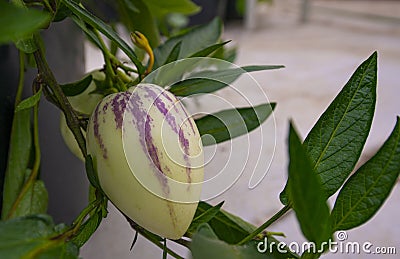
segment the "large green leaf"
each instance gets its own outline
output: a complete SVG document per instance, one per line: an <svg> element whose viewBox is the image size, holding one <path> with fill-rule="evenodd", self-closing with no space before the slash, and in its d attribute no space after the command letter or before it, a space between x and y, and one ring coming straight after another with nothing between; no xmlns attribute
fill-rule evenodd
<svg viewBox="0 0 400 259"><path fill-rule="evenodd" d="M18 217L31 215L36 214L43 214L47 212L48 200L48 194L43 181L37 179L31 186L22 198L15 210L12 214L10 218L14 218Z"/></svg>
<svg viewBox="0 0 400 259"><path fill-rule="evenodd" d="M202 138L204 146L216 144L248 133L256 128L266 120L272 112L275 107L275 103L270 104L263 104L253 107L238 108L220 111L211 115L207 115L199 119L194 120L201 135L209 135L213 138Z"/></svg>
<svg viewBox="0 0 400 259"><path fill-rule="evenodd" d="M53 238L59 234L56 230L56 227L49 216L45 215L35 215L31 216L25 217L0 222L0 258L14 259L29 258L52 259L56 258L61 259L74 259L78 258L78 250L72 243L57 242Z"/></svg>
<svg viewBox="0 0 400 259"><path fill-rule="evenodd" d="M304 236L310 241L314 242L318 248L321 243L325 241L328 241L331 235L330 226L330 217L329 210L319 177L314 170L311 162L292 124L290 124L289 139L289 154L290 160L289 164L288 189L291 205L294 210Z"/></svg>
<svg viewBox="0 0 400 259"><path fill-rule="evenodd" d="M374 157L369 160L348 179L341 190L338 196L332 213L333 225L333 230L345 230L357 227L367 221L377 212L389 195L397 180L400 172L400 120L397 116L397 123L390 136Z"/></svg>
<svg viewBox="0 0 400 259"><path fill-rule="evenodd" d="M83 8L72 0L62 0L63 3L71 10L73 14L80 18L81 20L103 33L106 37L115 42L118 46L131 60L135 65L140 73L143 73L145 69L130 46L126 42L120 38L116 32L107 24Z"/></svg>
<svg viewBox="0 0 400 259"><path fill-rule="evenodd" d="M219 70L205 70L198 72L193 73L189 75L186 79L177 82L172 85L169 90L172 93L177 96L188 96L201 93L210 93L221 89L228 86L245 73L259 71L277 69L283 68L283 66L277 65L266 65L264 66L249 66L230 68ZM218 64L217 60L215 63Z"/></svg>
<svg viewBox="0 0 400 259"><path fill-rule="evenodd" d="M327 109L321 116L308 135L304 142L304 146L312 161L315 170L319 176L327 198L337 191L354 168L359 158L369 133L374 113L376 100L377 64L377 53L375 52L365 61L359 66L347 83ZM281 194L281 201L287 205L287 197L284 190Z"/></svg>
<svg viewBox="0 0 400 259"><path fill-rule="evenodd" d="M219 41L222 30L222 24L219 19L215 19L207 24L200 26L194 28L186 33L173 37L169 39L163 44L157 47L154 51L155 60L154 69L158 68L165 63L167 59L174 47L178 42L182 42L181 49L179 55L179 59L186 58L197 52L202 50L205 48L215 44Z"/></svg>
<svg viewBox="0 0 400 259"><path fill-rule="evenodd" d="M3 24L0 28L0 44L23 39L31 37L33 33L44 26L50 20L50 15L41 11L32 9L28 9L16 6L11 4L4 1L0 1L0 24Z"/></svg>
<svg viewBox="0 0 400 259"><path fill-rule="evenodd" d="M26 109L14 113L14 115L10 140L10 146L8 156L8 162L4 181L3 194L3 198L2 219L6 219L24 183L26 170L28 166L31 149L31 125L30 121L31 117L31 109Z"/></svg>

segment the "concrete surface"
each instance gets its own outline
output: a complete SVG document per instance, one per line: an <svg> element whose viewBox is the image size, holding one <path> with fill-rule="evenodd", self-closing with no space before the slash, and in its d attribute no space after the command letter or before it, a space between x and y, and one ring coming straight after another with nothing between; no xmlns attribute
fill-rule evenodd
<svg viewBox="0 0 400 259"><path fill-rule="evenodd" d="M270 118L263 126L263 131L257 130L249 135L250 157L243 174L234 186L211 202L215 204L225 199L226 209L257 225L261 224L281 208L278 196L284 185L287 173L287 155L286 140L289 119L293 120L303 139L317 119L344 85L359 64L375 51L378 51L378 97L375 120L364 151L364 158L370 157L384 141L393 128L396 118L400 113L398 99L400 92L400 22L400 1L312 1L309 22L305 24L298 24L300 1L280 0L272 6L259 6L257 13L259 23L256 30L246 31L241 24L230 24L225 28L224 39L232 39L239 52L237 64L242 65L265 64L282 64L287 67L281 70L251 73L271 101L277 102L274 119ZM111 205L110 212L90 241L83 247L81 256L88 259L129 258L161 258L162 252L141 237L131 253L129 249L134 234L125 221ZM368 223L348 232L348 241L370 242L375 246L396 246L398 255L400 251L400 227L396 220L400 217L400 189L398 183L383 207ZM271 226L270 231L277 231L286 233L285 242L304 241L293 213L289 213L286 217ZM261 183L255 189L249 189L248 184L251 172L267 168L253 168L259 154L263 158L271 159L274 154L268 173ZM244 105L243 100L227 88L216 94L236 105ZM101 55L89 49L87 70L101 66ZM245 84L238 87L254 102L260 102L264 99L253 89ZM327 254L325 258L365 258L367 254ZM214 105L199 97L195 109L211 109ZM222 158L229 153L229 145L218 145L217 152ZM218 161L208 167L207 170L217 169L222 165ZM251 149L256 148L262 136L262 151ZM240 138L235 141L246 143L247 138ZM386 255L382 258L396 258L396 255ZM182 256L187 253L181 250ZM368 255L373 258L379 255ZM370 13L375 15L372 19Z"/></svg>

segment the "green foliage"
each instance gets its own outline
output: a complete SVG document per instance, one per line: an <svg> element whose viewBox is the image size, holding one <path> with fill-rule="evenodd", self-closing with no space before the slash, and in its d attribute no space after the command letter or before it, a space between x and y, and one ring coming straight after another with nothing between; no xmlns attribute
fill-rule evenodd
<svg viewBox="0 0 400 259"><path fill-rule="evenodd" d="M182 44L182 41L178 41L171 51L164 64L165 65L175 61L179 59L179 56Z"/></svg>
<svg viewBox="0 0 400 259"><path fill-rule="evenodd" d="M194 259L211 258L219 258L223 259L236 258L265 258L265 256L257 251L256 247L252 244L241 246L234 245L230 245L222 240L219 240L217 236L209 225L205 224L200 226L196 234L194 235L191 247L191 251Z"/></svg>
<svg viewBox="0 0 400 259"><path fill-rule="evenodd" d="M196 57L206 57L213 53L215 51L221 48L228 43L232 41L224 41L226 42L218 43L217 43L195 53L188 57L191 57L189 58Z"/></svg>
<svg viewBox="0 0 400 259"><path fill-rule="evenodd" d="M329 240L331 232L330 229L331 224L330 223L329 210L321 184L320 179L313 169L310 159L305 151L301 141L298 136L292 124L291 123L289 133L289 155L290 159L289 166L289 172L288 191L291 205L295 212L304 236L310 241L314 242L320 248L321 243Z"/></svg>
<svg viewBox="0 0 400 259"><path fill-rule="evenodd" d="M0 4L0 24L3 24L0 27L0 44L15 41L20 48L29 53L33 52L35 49L31 42L23 41L20 40L32 39L32 34L47 24L50 18L50 15L40 11L16 6L7 2L1 1Z"/></svg>
<svg viewBox="0 0 400 259"><path fill-rule="evenodd" d="M148 1L144 0L117 0L118 9L121 17L121 20L129 31L139 31L146 36L149 41L151 47L156 47L159 45L160 39L158 27L154 14L149 7ZM132 17L136 17L133 20ZM146 20L148 22L142 22Z"/></svg>
<svg viewBox="0 0 400 259"><path fill-rule="evenodd" d="M60 85L61 88L63 92L66 96L75 96L80 94L86 90L89 86L92 81L93 78L90 74L88 75L82 79L76 82L71 83L67 84Z"/></svg>
<svg viewBox="0 0 400 259"><path fill-rule="evenodd" d="M6 219L10 212L12 206L16 200L21 190L24 183L26 170L29 162L32 139L31 134L31 126L30 122L31 118L31 110L29 109L14 112L14 116L10 140L10 147L8 157L7 167L4 181L3 194L2 220Z"/></svg>
<svg viewBox="0 0 400 259"><path fill-rule="evenodd" d="M49 216L45 215L33 215L26 217L22 217L6 221L0 221L0 258L14 259L29 258L48 258L71 259L78 258L78 249L72 244L68 242L66 243L56 238L59 234L56 227Z"/></svg>
<svg viewBox="0 0 400 259"><path fill-rule="evenodd" d="M31 108L37 104L40 100L41 94L42 94L42 90L40 87L39 91L30 97L24 100L19 103L15 110L15 112L19 112L19 111Z"/></svg>
<svg viewBox="0 0 400 259"><path fill-rule="evenodd" d="M88 178L92 186L98 189L100 189L100 186L97 174L93 166L93 161L91 156L89 154L85 159L85 167L87 175Z"/></svg>
<svg viewBox="0 0 400 259"><path fill-rule="evenodd" d="M215 70L204 70L190 74L189 78L183 80L175 83L170 87L169 91L178 96L190 96L195 94L210 93L221 89L228 86L232 83L242 75L251 72L266 70L270 70L283 68L283 66L277 66L274 65L270 66L248 66Z"/></svg>
<svg viewBox="0 0 400 259"><path fill-rule="evenodd" d="M97 212L88 219L82 226L77 234L73 239L72 242L77 245L75 246L81 247L85 244L97 229L101 222L103 218L103 216L101 210L100 210Z"/></svg>
<svg viewBox="0 0 400 259"><path fill-rule="evenodd" d="M92 14L71 0L62 0L65 5L69 8L74 15L75 15L85 23L96 29L102 33L108 38L117 44L120 49L128 56L135 65L139 72L143 72L144 68L140 61L137 58L136 54L128 44L120 38L116 32L108 25ZM80 23L77 24L80 25Z"/></svg>
<svg viewBox="0 0 400 259"><path fill-rule="evenodd" d="M390 136L374 157L369 160L348 179L341 190L337 198L332 212L333 226L333 230L345 230L354 228L366 222L377 212L389 195L399 176L400 172L400 120L397 116L397 123Z"/></svg>
<svg viewBox="0 0 400 259"><path fill-rule="evenodd" d="M263 104L253 107L238 108L220 111L214 114L204 116L204 117L195 120L196 124L201 135L209 135L213 138L202 138L203 144L204 146L211 145L225 141L248 133L262 124L269 116L275 108L275 103L270 104Z"/></svg>
<svg viewBox="0 0 400 259"><path fill-rule="evenodd" d="M179 59L186 58L208 47L217 43L220 39L221 34L222 30L222 22L217 18L207 24L196 27L190 30L183 34L170 38L164 43L156 48L154 51L155 60L154 69L155 69L166 63L166 61L171 52L178 42L181 42L181 46L179 54Z"/></svg>
<svg viewBox="0 0 400 259"><path fill-rule="evenodd" d="M13 218L31 215L38 214L44 214L47 212L48 200L48 195L47 190L42 180L36 180L30 187L22 198L15 210L11 218Z"/></svg>
<svg viewBox="0 0 400 259"><path fill-rule="evenodd" d="M211 207L199 215L195 217L194 217L188 230L187 229L187 234L191 236L194 232L195 233L199 226L208 222L217 215L217 214L220 210L223 204L223 202L221 202L221 203L213 207Z"/></svg>
<svg viewBox="0 0 400 259"><path fill-rule="evenodd" d="M249 225L245 224L243 225L241 221L239 222L238 218L231 218L229 213L225 212L227 211L220 210L213 218L208 221L208 223L211 227L220 240L222 240L230 244L234 244L237 243L248 235L251 231L256 230L254 226L250 227ZM196 218L207 211L211 210L213 206L204 202L199 202L199 204L196 212L195 217Z"/></svg>
<svg viewBox="0 0 400 259"><path fill-rule="evenodd" d="M377 66L377 53L375 52L365 61L359 66L345 86L321 116L308 135L304 142L305 149L312 161L316 173L320 176L322 185L328 198L339 189L353 169L360 156L370 130L375 108L376 98ZM287 202L287 198L284 190L281 194L281 200L285 205Z"/></svg>

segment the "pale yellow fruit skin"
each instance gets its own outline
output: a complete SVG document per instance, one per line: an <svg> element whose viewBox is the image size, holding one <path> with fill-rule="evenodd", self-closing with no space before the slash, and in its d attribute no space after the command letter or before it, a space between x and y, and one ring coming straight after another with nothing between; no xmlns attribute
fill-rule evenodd
<svg viewBox="0 0 400 259"><path fill-rule="evenodd" d="M103 97L102 95L98 94L88 94L97 88L96 87L94 80L102 81L105 80L105 73L98 70L95 70L89 73L94 78L86 90L80 94L76 96L67 97L70 103L75 110L85 114L89 114L90 115L98 103ZM68 127L66 123L66 119L63 113L61 113L60 118L60 131L66 145L73 154L81 160L84 161L84 158L78 144L75 139L73 134ZM83 130L84 136L87 135Z"/></svg>
<svg viewBox="0 0 400 259"><path fill-rule="evenodd" d="M178 239L184 235L192 220L196 210L201 191L201 183L204 178L203 164L204 160L200 136L192 118L188 117L184 108L173 95L158 86L146 84L141 84L134 89L130 88L128 92L115 94L105 97L96 108L90 119L87 132L87 144L88 152L92 157L102 189L118 209L138 224L148 230L163 237L171 239ZM140 121L144 116L139 112L145 112L152 120L149 124L151 139L143 146L143 132L140 126ZM160 95L157 100L161 102L166 110L170 110L169 118L174 118L173 122L165 120L166 116L161 109L154 106L149 110L155 99L148 95L149 91ZM122 103L127 103L132 91L136 98L139 106L127 108L125 117L121 117L123 112ZM182 186L176 184L174 180L187 184ZM137 174L139 170L142 174L139 182ZM128 123L137 118L137 123ZM184 140L179 143L179 136ZM156 169L161 168L162 173ZM152 153L152 148L157 151ZM122 118L126 119L121 123Z"/></svg>

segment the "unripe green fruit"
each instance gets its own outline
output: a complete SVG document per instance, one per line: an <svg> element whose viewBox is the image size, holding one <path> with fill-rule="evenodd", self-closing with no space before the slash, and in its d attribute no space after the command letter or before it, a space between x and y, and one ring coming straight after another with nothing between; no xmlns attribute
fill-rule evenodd
<svg viewBox="0 0 400 259"><path fill-rule="evenodd" d="M101 81L105 80L105 73L97 70L90 72L93 79L92 81L85 91L80 94L76 96L67 97L73 109L81 113L90 115L98 103L103 97L102 95L98 94L89 94L96 89L96 85L94 80ZM70 129L68 128L64 114L61 114L60 119L60 131L65 143L72 153L81 160L84 161L84 158L77 142L76 141L74 136ZM86 135L84 132L84 136Z"/></svg>
<svg viewBox="0 0 400 259"><path fill-rule="evenodd" d="M201 187L204 176L203 166L204 160L200 135L193 119L188 114L180 101L171 93L158 86L150 84L139 84L125 92L113 94L105 97L98 105L92 114L87 129L87 149L92 158L102 189L113 203L126 215L141 226L154 233L166 238L177 239L183 236L192 221L200 197Z"/></svg>

